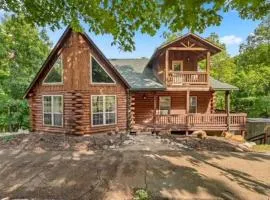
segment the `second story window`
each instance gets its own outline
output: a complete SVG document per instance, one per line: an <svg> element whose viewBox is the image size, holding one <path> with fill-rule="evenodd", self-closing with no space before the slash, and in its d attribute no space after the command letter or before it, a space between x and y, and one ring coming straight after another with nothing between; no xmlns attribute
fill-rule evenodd
<svg viewBox="0 0 270 200"><path fill-rule="evenodd" d="M92 70L91 75L92 73L91 81L92 79L92 83L100 83L111 84L115 84L115 82L112 77L111 77L100 63L92 56L91 57L91 66Z"/></svg>
<svg viewBox="0 0 270 200"><path fill-rule="evenodd" d="M184 71L183 70L183 61L181 60L176 60L178 61L175 60L173 61L172 62L172 70L176 72Z"/></svg>
<svg viewBox="0 0 270 200"><path fill-rule="evenodd" d="M50 70L46 76L43 82L45 84L59 84L63 83L63 65L62 56L59 56Z"/></svg>

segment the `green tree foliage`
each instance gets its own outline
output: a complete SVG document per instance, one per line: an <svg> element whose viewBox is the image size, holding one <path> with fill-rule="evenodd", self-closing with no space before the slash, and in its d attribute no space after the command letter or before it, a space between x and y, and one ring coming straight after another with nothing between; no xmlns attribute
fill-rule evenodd
<svg viewBox="0 0 270 200"><path fill-rule="evenodd" d="M254 33L247 38L246 42L241 45L240 51L240 55L236 57L237 71L234 81L239 88L240 88L240 92L235 94L235 108L238 110L243 110L248 112L250 116L270 117L270 51L270 15L265 18L259 26L255 29Z"/></svg>
<svg viewBox="0 0 270 200"><path fill-rule="evenodd" d="M201 1L190 0L124 0L126 1L98 0L85 1L81 0L71 0L67 1L61 0L57 0L53 1L49 0L38 1L28 0L23 1L19 0L0 0L0 8L8 12L18 14L24 14L29 22L42 26L48 25L52 28L58 28L62 25L70 25L76 30L81 31L80 20L90 25L90 31L99 34L111 34L114 39L113 43L121 46L124 50L129 51L134 50L134 37L136 30L153 36L159 28L165 25L171 32L177 32L187 28L192 31L197 31L201 32L207 27L213 25L219 25L222 20L221 13L233 10L238 11L241 18L256 19L260 19L266 15L270 9L270 4L268 0L235 0L231 1L223 0L199 0Z"/></svg>
<svg viewBox="0 0 270 200"><path fill-rule="evenodd" d="M39 31L36 27L25 22L24 17L11 17L5 16L0 25L0 42L1 40L0 49L0 129L5 130L13 131L19 128L26 128L28 125L28 111L27 102L22 99L24 92L37 72L48 54L50 47L49 41L45 31Z"/></svg>
<svg viewBox="0 0 270 200"><path fill-rule="evenodd" d="M240 47L240 54L232 59L226 52L225 47L226 46L220 43L219 38L216 34L210 34L209 40L223 47L224 51L212 57L212 70L211 75L216 79L236 85L239 89L239 91L233 93L232 98L232 106L235 111L247 112L250 117L270 117L270 44L270 18L268 15L262 22ZM224 94L218 93L217 101L219 109L224 105Z"/></svg>

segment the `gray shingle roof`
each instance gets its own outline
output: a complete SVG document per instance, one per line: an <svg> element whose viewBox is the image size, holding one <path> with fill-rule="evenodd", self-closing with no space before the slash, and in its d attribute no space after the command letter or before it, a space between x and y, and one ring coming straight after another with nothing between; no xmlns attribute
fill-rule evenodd
<svg viewBox="0 0 270 200"><path fill-rule="evenodd" d="M164 90L165 88L163 84L157 79L153 73L152 69L146 66L148 63L149 59L145 58L139 58L137 59L111 59L109 60L115 67L132 88L129 89L134 90ZM210 83L211 87L215 90L225 91L228 90L238 90L238 88L234 86L217 80L211 77L210 78Z"/></svg>
<svg viewBox="0 0 270 200"><path fill-rule="evenodd" d="M151 68L147 67L146 66L149 60L150 59L141 58L143 59L111 59L109 60L115 67L123 77L127 81L131 88L129 89L134 90L158 90L165 89L162 83L160 83L154 75Z"/></svg>

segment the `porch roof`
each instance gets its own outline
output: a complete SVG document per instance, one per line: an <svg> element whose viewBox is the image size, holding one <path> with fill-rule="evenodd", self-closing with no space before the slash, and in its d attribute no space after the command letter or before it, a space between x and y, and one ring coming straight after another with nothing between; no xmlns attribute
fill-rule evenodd
<svg viewBox="0 0 270 200"><path fill-rule="evenodd" d="M109 60L115 67L123 78L127 81L131 88L129 89L134 90L165 90L166 88L155 76L151 68L147 66L149 59L145 58L139 58L135 59L111 59ZM232 90L238 90L238 88L234 86L217 80L211 77L210 78L210 85L212 89L221 91Z"/></svg>

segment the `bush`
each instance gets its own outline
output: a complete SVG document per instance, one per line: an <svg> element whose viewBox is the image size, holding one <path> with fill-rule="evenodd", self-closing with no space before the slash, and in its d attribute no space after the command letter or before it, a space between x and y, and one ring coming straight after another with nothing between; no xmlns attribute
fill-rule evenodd
<svg viewBox="0 0 270 200"><path fill-rule="evenodd" d="M144 189L139 189L135 191L134 200L150 200L150 196L146 190Z"/></svg>
<svg viewBox="0 0 270 200"><path fill-rule="evenodd" d="M28 129L29 127L29 112L28 105L26 100L16 100L12 99L8 98L10 99L1 99L0 102L0 132L4 132L8 131L11 132L15 132L19 130L17 129Z"/></svg>

